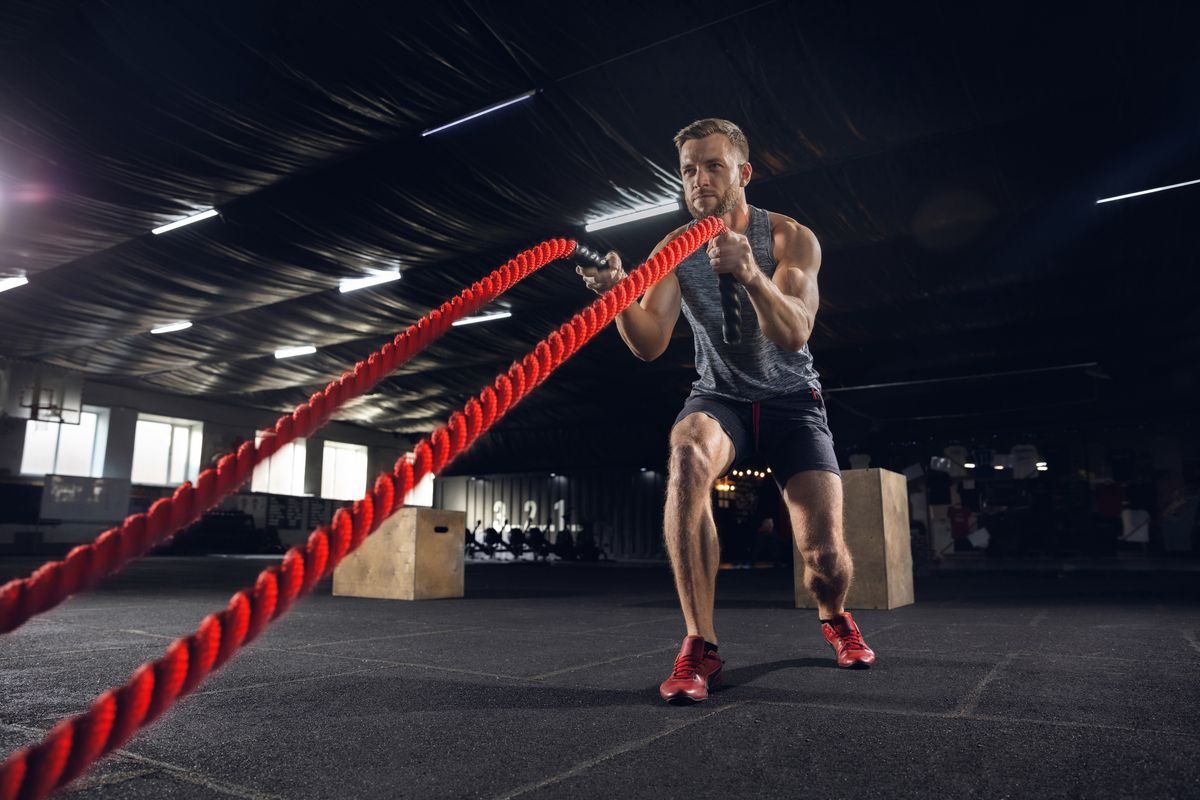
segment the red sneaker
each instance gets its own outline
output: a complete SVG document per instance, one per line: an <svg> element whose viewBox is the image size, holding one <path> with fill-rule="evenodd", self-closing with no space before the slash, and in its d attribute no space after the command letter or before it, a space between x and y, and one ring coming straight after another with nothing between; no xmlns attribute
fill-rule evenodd
<svg viewBox="0 0 1200 800"><path fill-rule="evenodd" d="M822 624L822 628L825 639L833 648L837 656L838 667L852 669L866 669L876 662L876 655L865 642L858 627L848 611L834 616L830 621Z"/></svg>
<svg viewBox="0 0 1200 800"><path fill-rule="evenodd" d="M666 702L688 704L702 701L708 698L710 688L715 688L721 682L723 662L715 652L705 652L703 637L690 635L685 637L669 678L660 685L660 695Z"/></svg>

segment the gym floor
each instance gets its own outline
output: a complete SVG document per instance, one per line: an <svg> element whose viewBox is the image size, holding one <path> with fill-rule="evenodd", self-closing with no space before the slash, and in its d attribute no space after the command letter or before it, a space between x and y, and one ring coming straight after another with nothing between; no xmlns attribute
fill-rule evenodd
<svg viewBox="0 0 1200 800"><path fill-rule="evenodd" d="M827 798L982 797L1200 797L1200 578L1195 571L953 571L918 580L916 606L855 614L880 661L871 671L838 671L811 612L792 609L789 570L735 570L720 573L717 619L728 684L706 703L685 708L663 705L656 690L671 666L683 632L666 566L467 564L467 599L410 603L331 597L326 583L167 714L60 794L79 798L410 798L814 797ZM81 595L0 639L0 759L87 704L219 608L268 562L244 558L156 558L145 559L97 590ZM0 581L28 574L40 561L5 559Z"/></svg>

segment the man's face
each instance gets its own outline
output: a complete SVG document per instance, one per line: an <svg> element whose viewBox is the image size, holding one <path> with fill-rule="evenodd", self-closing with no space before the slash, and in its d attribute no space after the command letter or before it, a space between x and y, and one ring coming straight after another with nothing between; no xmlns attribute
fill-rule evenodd
<svg viewBox="0 0 1200 800"><path fill-rule="evenodd" d="M680 149L680 168L685 204L694 218L699 219L713 215L720 216L732 210L740 200L742 191L741 164L736 150L725 135L717 133L704 138L685 141Z"/></svg>

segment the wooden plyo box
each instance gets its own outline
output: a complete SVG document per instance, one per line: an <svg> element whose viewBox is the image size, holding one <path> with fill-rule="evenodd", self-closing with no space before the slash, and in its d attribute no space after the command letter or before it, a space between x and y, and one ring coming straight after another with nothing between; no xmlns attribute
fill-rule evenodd
<svg viewBox="0 0 1200 800"><path fill-rule="evenodd" d="M390 599L416 600L464 597L464 547L465 513L422 507L405 507L390 518L354 552L347 556L333 572L333 595Z"/></svg>
<svg viewBox="0 0 1200 800"><path fill-rule="evenodd" d="M845 541L854 561L854 578L846 602L848 609L890 609L914 603L907 482L903 475L883 469L864 469L843 471ZM804 565L793 543L795 558L795 599L797 608L816 608L816 601L803 584Z"/></svg>

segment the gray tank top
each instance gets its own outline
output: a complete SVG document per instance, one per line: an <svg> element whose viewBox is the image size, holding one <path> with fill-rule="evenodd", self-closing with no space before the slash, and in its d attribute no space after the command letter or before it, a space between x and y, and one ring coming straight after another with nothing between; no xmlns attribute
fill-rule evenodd
<svg viewBox="0 0 1200 800"><path fill-rule="evenodd" d="M717 276L713 273L704 246L682 262L676 270L682 293L682 311L692 328L695 342L695 366L699 376L693 384L693 392L710 394L740 401L757 401L821 387L807 343L798 353L785 351L764 337L744 286L737 285L742 307L741 343L735 345L725 344L722 334L722 315ZM770 219L767 211L750 206L750 222L746 232L758 265L768 278L772 277L776 268Z"/></svg>

